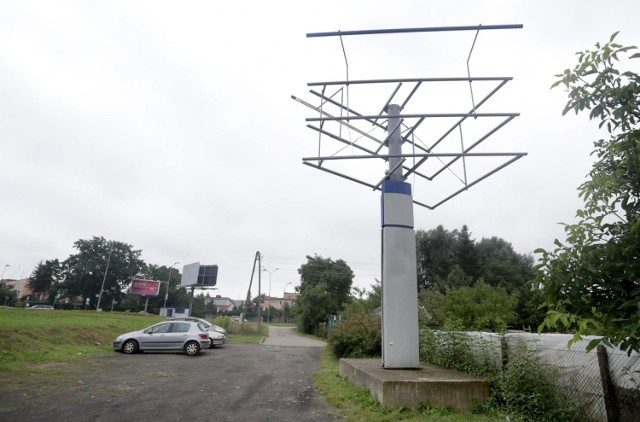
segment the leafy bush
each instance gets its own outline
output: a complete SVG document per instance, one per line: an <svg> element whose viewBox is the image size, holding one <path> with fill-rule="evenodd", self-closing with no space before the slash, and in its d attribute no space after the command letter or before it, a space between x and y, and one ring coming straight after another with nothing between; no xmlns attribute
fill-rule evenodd
<svg viewBox="0 0 640 422"><path fill-rule="evenodd" d="M262 325L262 333L259 332L258 325L257 323L249 322L242 323L234 321L229 316L224 316L222 317L217 317L213 320L213 324L217 325L227 330L227 334L255 335L266 335L263 333L267 330L266 325Z"/></svg>
<svg viewBox="0 0 640 422"><path fill-rule="evenodd" d="M221 316L223 317L217 317L213 320L213 324L217 325L223 328L228 331L230 331L231 330L232 320L230 317L226 316Z"/></svg>
<svg viewBox="0 0 640 422"><path fill-rule="evenodd" d="M478 376L489 377L491 382L491 398L484 408L511 414L511 420L540 421L561 421L580 420L575 408L566 408L567 400L558 389L548 381L554 377L552 369L541 366L538 362L536 352L523 347L504 368L501 368L497 346L487 341L459 330L459 325L448 325L446 331L434 331L423 327L420 332L420 358L422 362Z"/></svg>
<svg viewBox="0 0 640 422"><path fill-rule="evenodd" d="M550 368L546 369L539 364L535 352L531 350L524 350L521 354L510 361L500 375L494 379L491 401L492 405L506 412L512 412L524 416L525 420L546 421L569 421L578 420L576 409L567 408L561 392L548 381L553 375Z"/></svg>
<svg viewBox="0 0 640 422"><path fill-rule="evenodd" d="M334 355L338 358L347 357L353 358L372 357L381 356L382 345L381 334L381 320L379 316L373 315L357 314L359 315L353 315L343 321L332 330L328 340L329 347Z"/></svg>
<svg viewBox="0 0 640 422"><path fill-rule="evenodd" d="M457 326L448 325L446 331L433 331L427 328L421 330L419 342L420 350L420 360L440 367L451 369L478 376L492 376L498 372L496 360L490 350L490 344L481 338L473 337L459 330Z"/></svg>
<svg viewBox="0 0 640 422"><path fill-rule="evenodd" d="M497 332L504 332L509 324L514 323L518 318L516 311L518 304L518 293L509 294L504 287L496 287L486 284L481 278L475 285L456 288L447 288L444 293L433 289L427 290L422 294L422 301L425 309L429 309L430 313L428 322L431 327L440 328L450 322L456 321L462 330L489 330Z"/></svg>

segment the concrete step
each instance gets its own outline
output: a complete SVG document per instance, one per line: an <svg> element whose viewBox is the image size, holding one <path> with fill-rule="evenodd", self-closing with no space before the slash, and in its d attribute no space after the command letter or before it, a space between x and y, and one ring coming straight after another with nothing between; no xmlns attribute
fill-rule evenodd
<svg viewBox="0 0 640 422"><path fill-rule="evenodd" d="M468 411L484 403L490 397L489 380L426 364L421 364L419 369L382 369L380 359L340 359L339 371L341 376L345 377L357 385L368 389L384 405L391 408L404 407L414 409L424 406L439 408L449 408L459 411Z"/></svg>

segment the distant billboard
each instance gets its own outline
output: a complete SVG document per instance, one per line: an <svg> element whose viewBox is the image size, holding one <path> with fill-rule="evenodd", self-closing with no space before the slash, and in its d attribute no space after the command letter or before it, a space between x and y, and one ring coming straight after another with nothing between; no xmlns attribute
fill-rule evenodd
<svg viewBox="0 0 640 422"><path fill-rule="evenodd" d="M218 265L202 265L198 262L186 265L183 268L181 286L210 287L215 286L217 282L218 269Z"/></svg>
<svg viewBox="0 0 640 422"><path fill-rule="evenodd" d="M133 279L130 290L130 294L134 294L150 296L158 296L161 282L155 280Z"/></svg>

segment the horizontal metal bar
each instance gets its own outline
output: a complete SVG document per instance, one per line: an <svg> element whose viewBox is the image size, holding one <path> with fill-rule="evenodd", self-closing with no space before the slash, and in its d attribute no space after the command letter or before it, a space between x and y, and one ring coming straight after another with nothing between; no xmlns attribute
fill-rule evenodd
<svg viewBox="0 0 640 422"><path fill-rule="evenodd" d="M394 117L402 119L415 118L466 118L471 117L475 118L490 117L516 117L520 115L520 113L429 113L425 114L402 114ZM308 122L325 121L354 120L373 120L381 118L386 118L389 116L383 115L353 115L355 116L331 117L319 117L307 118L304 120Z"/></svg>
<svg viewBox="0 0 640 422"><path fill-rule="evenodd" d="M474 148L480 144L500 129L515 118L511 117L506 119L498 125L493 128L471 145L462 152L466 153L470 152ZM431 176L434 179L443 171L449 167L462 156L456 157L448 163L438 171Z"/></svg>
<svg viewBox="0 0 640 422"><path fill-rule="evenodd" d="M354 182L371 188L374 190L380 190L380 187L376 187L369 183L363 181L343 174L323 167L306 162L302 163L314 168L318 169L337 176ZM413 203L431 210L434 208L419 201L413 200Z"/></svg>
<svg viewBox="0 0 640 422"><path fill-rule="evenodd" d="M451 199L460 193L466 190L490 176L494 174L507 166L521 158L526 154L520 156L516 156L507 162L499 166L491 171L480 177L471 183L460 189L441 201L434 205L432 209L436 209L435 208Z"/></svg>
<svg viewBox="0 0 640 422"><path fill-rule="evenodd" d="M354 80L339 81L311 82L307 83L307 86L317 86L340 85L374 84L387 83L401 83L424 82L462 82L485 81L509 81L513 80L513 77L441 77L439 78L413 78L391 79Z"/></svg>
<svg viewBox="0 0 640 422"><path fill-rule="evenodd" d="M427 209L432 210L435 208L433 207L418 201L414 200L413 199L413 203L420 206L427 208Z"/></svg>
<svg viewBox="0 0 640 422"><path fill-rule="evenodd" d="M374 185L368 183L360 180L332 170L307 162L306 163L303 158L303 164L307 165L309 166L329 173L346 179L363 185L373 189L375 190L375 189Z"/></svg>
<svg viewBox="0 0 640 422"><path fill-rule="evenodd" d="M342 109L354 115L359 115L357 116L363 115L354 110L340 103L335 100L313 90L308 91L314 95L325 101ZM382 129L387 129L383 125L379 124L372 120L370 123Z"/></svg>
<svg viewBox="0 0 640 422"><path fill-rule="evenodd" d="M420 86L422 82L420 81L418 81L412 90L404 101L400 107L401 110L403 110L406 105L416 92Z"/></svg>
<svg viewBox="0 0 640 422"><path fill-rule="evenodd" d="M331 138L335 140L356 148L367 153L372 154L376 154L375 152L367 148L363 147L359 145L355 142L350 141L325 130L312 125L307 125L307 127Z"/></svg>
<svg viewBox="0 0 640 422"><path fill-rule="evenodd" d="M379 144L381 143L381 141L360 129L354 126L340 120L340 118L335 118L330 114L320 108L314 106L303 100L292 95L291 98L296 101L308 107L313 110L317 111L321 114L329 116L330 119L338 121L340 125L344 126L369 139Z"/></svg>
<svg viewBox="0 0 640 422"><path fill-rule="evenodd" d="M481 106L486 102L503 86L508 82L504 81L497 86L469 111L470 116ZM454 130L458 127L466 120L468 116L465 116L460 119L448 130L427 150L432 150L450 134ZM416 171L416 169L420 166L426 161L427 157L426 157L418 161L414 166L407 174L407 176ZM434 177L426 177L430 180ZM509 118L508 121L512 120L514 118ZM416 126L421 123L420 120Z"/></svg>
<svg viewBox="0 0 640 422"><path fill-rule="evenodd" d="M303 157L303 161L330 161L354 159L369 159L374 158L386 160L390 158L436 157L501 157L506 156L510 157L517 156L525 156L529 153L523 152L471 153L465 153L462 152L458 153L435 153L413 154L396 154L374 155L358 155L336 156L308 157Z"/></svg>
<svg viewBox="0 0 640 422"><path fill-rule="evenodd" d="M387 29L357 30L327 32L307 33L305 37L309 38L358 35L390 34L403 33L437 32L469 31L490 30L515 29L522 29L524 24L505 24L501 25L486 25L464 26L432 27L405 28Z"/></svg>

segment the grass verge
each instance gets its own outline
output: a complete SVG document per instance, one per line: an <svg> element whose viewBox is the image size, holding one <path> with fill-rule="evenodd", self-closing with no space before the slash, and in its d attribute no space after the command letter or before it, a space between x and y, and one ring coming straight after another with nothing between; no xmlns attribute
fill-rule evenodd
<svg viewBox="0 0 640 422"><path fill-rule="evenodd" d="M254 344L260 344L264 341L265 336L253 334L228 334L227 337L227 343L233 343Z"/></svg>
<svg viewBox="0 0 640 422"><path fill-rule="evenodd" d="M1 308L0 313L0 372L11 371L31 370L36 366L55 361L68 361L82 357L101 355L112 352L112 342L119 334L144 328L165 319L157 316L113 312L73 311L43 311L12 308Z"/></svg>
<svg viewBox="0 0 640 422"><path fill-rule="evenodd" d="M51 362L61 362L70 361L78 358L102 355L113 353L112 342L120 334L145 328L166 319L155 315L111 312L77 311L42 311L8 307L0 309L0 372L10 372L33 371ZM257 323L244 332L227 336L229 343L243 343L260 344L268 334L268 327L263 325L261 334L257 334Z"/></svg>
<svg viewBox="0 0 640 422"><path fill-rule="evenodd" d="M328 348L324 348L320 364L314 375L316 386L322 393L327 403L336 408L347 421L418 421L441 422L460 422L464 421L485 422L504 422L505 417L501 415L478 414L469 412L457 412L446 409L422 408L418 410L400 409L392 409L382 406L374 396L370 394L368 390L356 386L346 379L340 376L338 367L339 362L332 354Z"/></svg>

